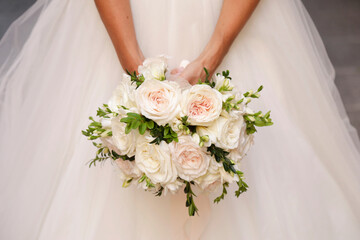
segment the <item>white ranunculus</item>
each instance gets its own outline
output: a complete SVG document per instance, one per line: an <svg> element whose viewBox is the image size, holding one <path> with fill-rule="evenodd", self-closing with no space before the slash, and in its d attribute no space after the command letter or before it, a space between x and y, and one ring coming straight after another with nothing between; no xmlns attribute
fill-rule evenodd
<svg viewBox="0 0 360 240"><path fill-rule="evenodd" d="M208 126L215 120L219 117L222 109L222 96L220 92L216 90L205 84L198 84L193 86L189 89L185 90L182 95L181 106L183 114L188 116L188 120L192 126L193 125Z"/></svg>
<svg viewBox="0 0 360 240"><path fill-rule="evenodd" d="M112 132L112 137L114 145L116 146L119 151L120 156L121 155L126 155L130 157L134 156L135 154L136 142L136 138L137 132L134 130L127 134L125 133L126 123L120 122L121 117L117 116L119 117L116 117L111 120Z"/></svg>
<svg viewBox="0 0 360 240"><path fill-rule="evenodd" d="M165 78L165 74L168 66L167 62L167 58L164 56L158 56L160 57L151 58L147 58L143 63L138 69L139 74L142 74L146 80L154 79L159 80L164 80Z"/></svg>
<svg viewBox="0 0 360 240"><path fill-rule="evenodd" d="M189 135L184 135L177 138L180 140L177 142L171 142L170 146L172 154L172 159L176 166L178 174L181 178L187 181L191 181L205 174L208 168L211 157L206 153L206 149L202 148L195 142L193 140Z"/></svg>
<svg viewBox="0 0 360 240"><path fill-rule="evenodd" d="M137 106L143 116L153 120L160 125L164 125L168 123L179 113L180 109L179 103L181 96L181 91L177 83L173 82L165 81L152 80L154 79L145 81L135 92L135 95Z"/></svg>
<svg viewBox="0 0 360 240"><path fill-rule="evenodd" d="M119 112L119 107L121 110L121 106L124 106L128 108L132 108L136 107L134 96L135 85L131 83L130 76L126 74L124 74L122 80L113 92L113 94L108 104L110 109L114 112L120 113Z"/></svg>
<svg viewBox="0 0 360 240"><path fill-rule="evenodd" d="M146 174L147 177L155 184L160 184L165 187L169 184L171 188L175 188L177 177L177 171L175 165L171 159L171 155L170 151L169 146L166 142L162 141L159 145L155 144L150 144L152 138L148 136L139 136L137 143L135 161L139 169Z"/></svg>

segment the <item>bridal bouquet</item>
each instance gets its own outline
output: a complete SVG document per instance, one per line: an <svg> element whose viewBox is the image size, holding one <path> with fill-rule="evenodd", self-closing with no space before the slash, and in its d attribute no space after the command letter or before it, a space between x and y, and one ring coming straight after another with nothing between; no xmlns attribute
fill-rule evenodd
<svg viewBox="0 0 360 240"><path fill-rule="evenodd" d="M250 91L242 93L231 84L231 78L228 71L216 74L212 80L207 73L206 80L192 86L182 87L175 81L169 81L167 75L168 67L166 57L147 58L138 70L139 74L131 73L124 74L122 80L115 90L109 102L97 110L97 119L90 117L91 122L88 127L83 133L93 144L97 148L96 157L90 162L90 166L108 159L112 159L118 167L123 181L123 187L135 184L146 190L154 192L157 197L168 192L174 193L183 188L186 195L186 205L191 217L198 211L194 201L196 187L199 190L215 191L218 187L222 187L222 194L213 201L217 203L225 197L229 184L236 183L239 188L234 192L237 197L247 190L248 186L244 181L243 174L240 170L240 162L253 143L253 135L256 131L256 127L269 126L273 124L269 113L253 112L248 106L252 98L259 98L262 85L255 91Z"/></svg>

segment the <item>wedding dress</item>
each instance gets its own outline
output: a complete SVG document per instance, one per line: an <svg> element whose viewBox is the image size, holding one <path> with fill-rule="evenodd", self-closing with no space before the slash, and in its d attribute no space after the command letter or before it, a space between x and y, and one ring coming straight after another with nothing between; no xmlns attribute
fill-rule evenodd
<svg viewBox="0 0 360 240"><path fill-rule="evenodd" d="M256 133L255 144L242 164L249 190L237 199L230 190L226 199L215 206L212 202L215 195L200 194L195 200L200 210L200 216L191 218L187 216L184 193L159 197L132 187L124 189L115 169L111 162L89 169L87 164L94 154L93 146L80 133L87 127L89 115L94 115L96 108L107 101L122 75L122 70L111 42L93 2L88 0L39 0L12 25L0 42L0 239L6 240L25 239L66 240L163 239L360 239L360 147L356 131L350 124L334 82L335 73L319 36L300 0L262 0L249 21L239 35L218 70L230 70L233 83L244 90L255 89L261 84L265 87L259 100L251 105L253 109L271 109L274 125ZM213 31L220 12L222 0L133 0L131 4L137 37L145 56L149 57L164 54L172 56L170 63L173 68L183 59L192 60L202 51Z"/></svg>

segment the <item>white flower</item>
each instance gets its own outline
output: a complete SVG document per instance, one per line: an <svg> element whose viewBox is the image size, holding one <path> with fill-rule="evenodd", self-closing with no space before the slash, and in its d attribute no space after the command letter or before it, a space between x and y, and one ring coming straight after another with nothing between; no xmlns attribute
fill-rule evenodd
<svg viewBox="0 0 360 240"><path fill-rule="evenodd" d="M234 87L230 82L230 79L226 78L221 74L216 74L214 78L215 85L215 89L216 89L222 92L224 91L227 92L231 91Z"/></svg>
<svg viewBox="0 0 360 240"><path fill-rule="evenodd" d="M221 164L216 162L215 159L212 158L210 161L209 167L205 175L202 176L196 179L195 180L195 181L202 190L213 191L215 191L221 184L221 175L219 170L222 166Z"/></svg>
<svg viewBox="0 0 360 240"><path fill-rule="evenodd" d="M144 76L145 80L155 79L158 80L164 80L165 78L165 74L168 66L167 63L167 58L163 56L158 56L160 57L151 58L147 58L139 68L138 67L138 72Z"/></svg>
<svg viewBox="0 0 360 240"><path fill-rule="evenodd" d="M120 155L126 155L130 157L131 157L135 155L136 142L136 131L130 131L130 133L126 134L125 132L126 124L122 122L120 122L121 117L116 117L111 120L112 132L112 137L114 145L116 146L118 150Z"/></svg>
<svg viewBox="0 0 360 240"><path fill-rule="evenodd" d="M123 79L119 84L114 91L112 96L108 104L111 111L119 113L121 106L124 106L128 108L132 108L136 107L134 99L134 94L135 86L131 84L130 76L124 73L123 78Z"/></svg>
<svg viewBox="0 0 360 240"><path fill-rule="evenodd" d="M115 145L113 141L113 138L111 137L103 137L99 139L101 140L103 145L109 149L109 151L114 151L118 154L120 154L120 151L119 150Z"/></svg>
<svg viewBox="0 0 360 240"><path fill-rule="evenodd" d="M179 176L183 179L187 181L191 181L205 174L208 168L210 160L210 156L206 154L205 150L198 145L198 143L194 142L192 138L188 135L184 135L177 138L180 140L177 142L171 142L170 146L172 153L172 158L176 166Z"/></svg>
<svg viewBox="0 0 360 240"><path fill-rule="evenodd" d="M215 121L214 121L212 125L208 127L197 127L197 133L201 136L208 135L211 143L216 145L216 146L224 149L226 150L238 148L241 135L241 129L246 125L244 121L242 116L238 117L232 117L229 115L225 116L221 116Z"/></svg>
<svg viewBox="0 0 360 240"><path fill-rule="evenodd" d="M176 186L177 174L176 168L174 164L171 160L171 156L169 146L166 142L162 141L159 145L155 144L150 144L152 138L148 136L139 136L137 145L136 150L135 161L139 169L146 174L147 177L155 184L159 183L165 187L169 184L169 188L175 191Z"/></svg>
<svg viewBox="0 0 360 240"><path fill-rule="evenodd" d="M193 86L189 89L183 92L183 96L181 102L181 107L184 115L188 115L188 120L191 125L198 125L207 126L211 124L215 120L219 117L222 109L222 96L220 92L214 89L207 85L203 84L198 84Z"/></svg>
<svg viewBox="0 0 360 240"><path fill-rule="evenodd" d="M154 120L158 125L164 125L169 122L178 114L180 110L179 103L181 96L181 91L177 83L167 81L147 80L135 91L135 95L137 106L141 113L143 115L150 119Z"/></svg>

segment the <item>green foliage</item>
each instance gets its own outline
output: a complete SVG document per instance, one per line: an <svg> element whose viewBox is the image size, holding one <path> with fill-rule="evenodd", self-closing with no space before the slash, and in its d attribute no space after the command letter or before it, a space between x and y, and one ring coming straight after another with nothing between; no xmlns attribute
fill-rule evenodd
<svg viewBox="0 0 360 240"><path fill-rule="evenodd" d="M259 98L260 96L259 92L260 93L262 91L263 87L262 84L257 90L256 92L250 91L249 91L242 95L245 97L255 98Z"/></svg>
<svg viewBox="0 0 360 240"><path fill-rule="evenodd" d="M218 203L222 200L223 200L226 194L227 194L227 189L225 188L229 187L229 183L227 182L226 181L223 185L223 190L221 195L214 199L214 203Z"/></svg>
<svg viewBox="0 0 360 240"><path fill-rule="evenodd" d="M131 132L130 131L134 129L138 129L139 133L142 135L144 134L147 129L153 129L155 124L155 122L149 119L148 119L141 115L137 113L129 112L126 117L121 118L120 122L126 123L125 133L127 134Z"/></svg>
<svg viewBox="0 0 360 240"><path fill-rule="evenodd" d="M149 143L156 144L160 144L162 140L163 141L167 143L169 143L173 141L178 142L178 136L176 132L172 130L172 129L169 124L164 125L166 126L161 126L152 120L148 119L140 114L130 112L126 114L128 116L123 118L119 121L126 123L125 133L127 134L131 132L130 131L134 129L138 129L139 133L142 135L144 134L146 130L150 130L150 135L155 138L154 140Z"/></svg>
<svg viewBox="0 0 360 240"><path fill-rule="evenodd" d="M222 75L225 79L222 86L221 85L219 89L217 90L222 93L228 91L232 91L233 89L233 88L229 83L231 82L228 82L232 79L229 75L229 70L225 70L227 71L223 71L221 75ZM220 75L220 73L217 73L217 75Z"/></svg>
<svg viewBox="0 0 360 240"><path fill-rule="evenodd" d="M111 153L111 158L114 160L120 159L120 158L124 160L130 161L134 161L135 160L135 156L129 157L126 155L120 155L116 153L116 152L112 150Z"/></svg>
<svg viewBox="0 0 360 240"><path fill-rule="evenodd" d="M237 171L236 174L238 175L239 179L239 181L237 181L238 189L239 190L235 191L235 196L238 197L244 192L246 192L248 188L248 185L243 180L243 173L241 171Z"/></svg>
<svg viewBox="0 0 360 240"><path fill-rule="evenodd" d="M130 185L133 179L134 178L131 178L124 180L122 187L126 188L127 187Z"/></svg>
<svg viewBox="0 0 360 240"><path fill-rule="evenodd" d="M116 152L112 150L112 151L107 147L100 143L93 142L93 145L98 148L95 158L90 161L89 163L89 167L94 166L96 166L96 164L104 161L108 159L111 159L116 160L121 158L121 159L130 161L134 161L135 159L135 157L129 157L126 155L120 155L116 153Z"/></svg>
<svg viewBox="0 0 360 240"><path fill-rule="evenodd" d="M154 140L149 143L160 145L161 141L165 141L166 143L170 143L173 141L178 142L178 136L176 132L172 130L172 129L169 124L167 124L164 126L159 126L159 125L155 123L154 128L153 127L150 131L150 135L155 138Z"/></svg>
<svg viewBox="0 0 360 240"><path fill-rule="evenodd" d="M206 73L205 80L203 83L201 79L199 79L198 84L204 84L208 85L212 88L216 87L215 86L215 82L211 81L210 76L208 71L204 66L205 75Z"/></svg>
<svg viewBox="0 0 360 240"><path fill-rule="evenodd" d="M179 129L184 131L186 134L195 133L196 133L196 126L189 125L191 124L186 120L188 120L188 116L183 116L181 119L181 124L179 125Z"/></svg>
<svg viewBox="0 0 360 240"><path fill-rule="evenodd" d="M260 111L253 114L247 114L243 115L245 121L247 126L246 129L246 131L248 135L252 134L256 132L256 127L260 127L269 126L273 125L272 119L270 117L270 111L268 111L264 116L261 111Z"/></svg>
<svg viewBox="0 0 360 240"><path fill-rule="evenodd" d="M131 82L136 84L136 88L138 88L145 80L144 76L142 75L137 75L135 70L133 73L131 73L127 70L126 69L127 74L131 77Z"/></svg>
<svg viewBox="0 0 360 240"><path fill-rule="evenodd" d="M108 129L104 129L102 128L102 124L99 122L94 120L92 116L88 118L92 121L91 122L86 130L82 130L82 134L88 138L88 140L93 140L97 139L101 137L107 137L112 136L112 131Z"/></svg>
<svg viewBox="0 0 360 240"><path fill-rule="evenodd" d="M109 118L111 117L109 115L113 116L117 116L119 114L117 113L116 113L110 110L109 106L107 104L103 104L103 108L98 108L96 116L105 118Z"/></svg>
<svg viewBox="0 0 360 240"><path fill-rule="evenodd" d="M148 189L155 188L155 186L149 178L147 177L145 173L144 173L140 179L139 178L138 183L141 183L145 181L146 185L146 186Z"/></svg>
<svg viewBox="0 0 360 240"><path fill-rule="evenodd" d="M96 166L96 164L104 161L111 157L111 154L108 148L106 147L102 147L101 143L100 145L99 143L99 149L97 150L95 158L91 160L89 164L89 169L92 165L95 166ZM94 145L97 143L93 143Z"/></svg>
<svg viewBox="0 0 360 240"><path fill-rule="evenodd" d="M244 100L244 98L243 98L240 100L235 102L234 99L235 97L233 96L231 96L225 100L222 104L222 108L226 110L228 112L229 112L234 109L237 110L239 110L239 106L238 105L242 103Z"/></svg>
<svg viewBox="0 0 360 240"><path fill-rule="evenodd" d="M160 196L162 195L164 188L165 187L160 186L162 187L158 188L160 189L155 192L155 196L161 197Z"/></svg>
<svg viewBox="0 0 360 240"><path fill-rule="evenodd" d="M88 140L93 140L97 139L101 137L108 137L112 136L112 131L108 129L104 129L101 123L102 122L95 121L93 117L89 117L89 120L91 120L91 123L89 124L87 129L82 131L82 134L88 138ZM104 118L109 118L112 116L117 116L118 114L114 112L112 112L107 104L103 104L103 108L98 108L96 116Z"/></svg>
<svg viewBox="0 0 360 240"><path fill-rule="evenodd" d="M188 207L188 210L189 216L194 216L196 212L198 215L198 210L196 206L194 201L194 197L196 197L196 196L193 192L191 188L191 185L194 185L194 183L193 181L189 182L188 181L184 181L184 182L186 185L184 189L184 193L186 194L186 207Z"/></svg>
<svg viewBox="0 0 360 240"><path fill-rule="evenodd" d="M248 186L243 180L243 174L242 172L235 169L235 162L229 158L228 159L229 152L226 151L221 148L216 147L213 143L211 146L207 148L207 151L210 152L211 156L215 156L214 157L217 162L222 162L225 171L232 175L235 174L239 177L239 180L237 181L238 189L235 193L235 194L238 198L240 194L248 190ZM214 202L218 202L222 199L223 199L226 193L227 193L225 187L227 187L223 185L223 194L214 200Z"/></svg>

